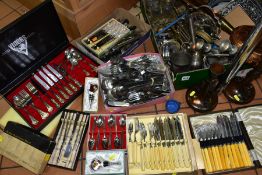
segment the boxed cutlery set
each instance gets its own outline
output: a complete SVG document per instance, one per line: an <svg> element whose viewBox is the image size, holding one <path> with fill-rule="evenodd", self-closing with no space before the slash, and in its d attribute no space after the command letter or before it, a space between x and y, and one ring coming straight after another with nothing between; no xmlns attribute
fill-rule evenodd
<svg viewBox="0 0 262 175"><path fill-rule="evenodd" d="M127 122L127 130L128 134L127 138L128 142L128 159L129 175L153 174L176 173L193 173L195 166L195 161L193 148L188 126L186 114L179 113L171 115L169 114L150 115L136 116L128 117Z"/></svg>
<svg viewBox="0 0 262 175"><path fill-rule="evenodd" d="M126 142L126 115L124 114L92 114L90 118L90 121L88 135L88 150L102 150L127 149Z"/></svg>
<svg viewBox="0 0 262 175"><path fill-rule="evenodd" d="M127 147L126 143L126 124L127 114L91 114L90 120L87 140L88 144L87 145L88 150L86 154L86 166L85 173L86 175L93 174L122 174L122 175L126 174L127 169L126 156L126 151Z"/></svg>
<svg viewBox="0 0 262 175"><path fill-rule="evenodd" d="M147 39L149 38L150 34L149 29L150 31L150 26L142 21L138 19L125 9L120 8L116 9L96 26L95 26L93 31L74 41L73 44L92 59L99 64L105 63L112 58L122 56L126 56L130 54Z"/></svg>
<svg viewBox="0 0 262 175"><path fill-rule="evenodd" d="M170 95L174 92L173 84L169 75L169 71L164 64L162 58L159 54L155 53L143 53L129 56L123 58L119 57L114 58L109 62L99 66L98 71L98 77L100 82L101 92L104 103L106 110L112 113L122 111L133 108L143 105L149 105L155 103L159 103L165 100Z"/></svg>
<svg viewBox="0 0 262 175"><path fill-rule="evenodd" d="M90 34L84 38L82 40L82 44L97 56L100 56L104 54L110 50L113 46L121 40L127 39L125 37L130 33L132 28L128 28L127 24L130 23L126 20L121 22L113 18L107 22L103 25Z"/></svg>
<svg viewBox="0 0 262 175"><path fill-rule="evenodd" d="M48 162L49 165L51 165L65 168L73 170L75 170L77 165L79 156L82 149L83 144L87 129L89 122L89 114L77 111L68 110L64 110L55 134L54 139L56 143L56 145L54 149Z"/></svg>
<svg viewBox="0 0 262 175"><path fill-rule="evenodd" d="M157 105L153 115L149 114L137 115L136 111L130 110L165 102L175 93L174 84L177 89L189 87L185 94L188 107L194 108L194 112L205 112L213 110L218 103L218 95L222 90L228 99L235 99L240 104L248 103L255 97L255 89L250 83L261 74L262 61L260 51L262 31L262 7L252 0L231 1L213 9L213 6L195 6L186 0L141 0L143 14L152 26L152 39L159 53L148 53L129 55L149 37L151 27L124 9L117 9L94 27L92 31L70 43L63 29L51 0L47 0L0 31L0 94L30 127L26 127L14 122L8 122L4 130L0 130L0 154L22 166L34 173L41 174L46 166L75 171L80 159L86 166L79 169L87 175L102 175L191 174L201 171L205 174L218 174L235 172L262 167L262 105L251 106L235 109L189 116L185 113L160 114ZM249 17L252 24L232 27L225 17L234 9L241 7L240 11ZM230 83L246 60L254 65L252 71L245 73L246 77L244 83ZM77 104L81 111L64 109L83 92L82 104ZM52 130L53 139L48 138L39 133L43 128ZM104 105L106 113L100 115L99 105L100 101ZM173 100L166 104L166 109L172 107ZM128 110L131 115L119 113ZM223 32L227 37L221 39ZM46 127L50 123L50 128Z"/></svg>
<svg viewBox="0 0 262 175"><path fill-rule="evenodd" d="M223 111L209 114L193 116L189 117L189 123L191 130L192 138L196 139L198 144L194 146L196 152L196 156L202 157L202 161L198 162L199 166L202 162L203 167L198 169L204 169L207 174L221 173L239 171L250 168L261 167L261 149L258 145L261 141L260 135L261 113L262 106L254 106L252 107L247 107L238 109L234 111Z"/></svg>
<svg viewBox="0 0 262 175"><path fill-rule="evenodd" d="M79 95L83 90L85 77L93 77L97 75L95 64L87 57L80 53L77 49L70 45L59 20L53 5L51 1L47 1L23 16L13 23L2 30L0 34L2 40L0 46L1 63L0 80L0 92L27 123L33 128L39 130L43 128L47 123L51 121L56 114L63 109Z"/></svg>
<svg viewBox="0 0 262 175"><path fill-rule="evenodd" d="M236 109L238 110L235 113L239 122L244 129L243 134L247 134L245 135L248 136L247 142L249 143L249 150L253 161L255 166L261 167L262 163L262 146L261 148L262 139L261 135L262 129L261 130L262 122L262 117L261 119L262 113L262 105L257 105L253 106Z"/></svg>

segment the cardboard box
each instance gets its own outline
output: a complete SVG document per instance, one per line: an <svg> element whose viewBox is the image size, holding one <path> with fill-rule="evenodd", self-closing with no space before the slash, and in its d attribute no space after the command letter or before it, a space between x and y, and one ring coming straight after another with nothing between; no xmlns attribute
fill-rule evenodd
<svg viewBox="0 0 262 175"><path fill-rule="evenodd" d="M259 22L261 17L259 15L261 12L261 5L254 1L245 0L240 2L230 2L220 6L213 8L214 12L226 18L231 24L234 28L241 25L255 25ZM208 68L202 68L204 69L188 70L181 72L177 72L171 73L171 77L173 77L172 81L174 82L174 86L176 90L183 89L187 88L199 83L204 80L208 79L210 76L210 72ZM155 29L152 28L151 38L153 42L155 49L161 54L161 44L160 46L161 41L155 36L159 32L159 28ZM150 24L155 24L155 20L149 21L149 17L150 12L147 11L147 1L143 0L141 3L141 7L143 15L146 21ZM177 5L175 14L179 16L180 14L182 17L182 13L187 8L185 3L182 1L175 1L176 5ZM219 35L221 36L220 39L229 39L229 35L223 31ZM174 21L162 27L163 28L172 24L172 23L176 25ZM188 33L190 38L190 33ZM216 43L218 42L220 41L216 41ZM256 11L256 13L253 12Z"/></svg>
<svg viewBox="0 0 262 175"><path fill-rule="evenodd" d="M84 55L70 44L60 22L51 0L44 2L23 16L1 30L0 35L2 39L0 46L1 63L0 68L0 93L30 126L36 130L40 130L50 122L55 116L78 96L83 92L83 87L86 76L93 77L97 75L94 69L95 65L89 58Z"/></svg>
<svg viewBox="0 0 262 175"><path fill-rule="evenodd" d="M124 51L125 52L120 55L123 57L129 55L139 46L150 36L150 26L144 22L140 20L136 17L131 14L126 10L121 8L118 8L114 10L114 12L109 15L100 22L94 27L92 31L96 30L98 28L104 24L112 18L114 18L120 21L124 21L122 20L127 19L129 20L129 25L131 26L133 25L137 27L136 31L137 30L141 36L139 40L132 45L131 47ZM108 61L111 58L103 58L106 60L103 60L97 56L87 49L85 47L81 42L89 33L82 37L77 39L72 42L76 47L89 57L99 64L102 64Z"/></svg>
<svg viewBox="0 0 262 175"><path fill-rule="evenodd" d="M31 129L20 124L9 122L6 126L4 132L0 131L1 142L0 143L0 154L15 162L20 165L36 174L42 174L46 166L52 152L55 146L55 142L50 139L42 134L38 133Z"/></svg>

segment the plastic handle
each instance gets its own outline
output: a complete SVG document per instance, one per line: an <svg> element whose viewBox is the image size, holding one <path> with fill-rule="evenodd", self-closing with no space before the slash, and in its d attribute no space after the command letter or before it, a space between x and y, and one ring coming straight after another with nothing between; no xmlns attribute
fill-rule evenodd
<svg viewBox="0 0 262 175"><path fill-rule="evenodd" d="M151 146L153 145L150 145L148 154L149 158L149 165L152 170L154 170L155 166L154 165L154 159L155 155L154 151L154 147Z"/></svg>
<svg viewBox="0 0 262 175"><path fill-rule="evenodd" d="M187 144L183 144L183 149L184 147L183 151L184 149L183 153L185 161L185 163L186 167L190 167L191 166L191 162L189 154L189 152Z"/></svg>
<svg viewBox="0 0 262 175"><path fill-rule="evenodd" d="M160 146L158 151L159 151L160 160L161 164L160 167L161 165L161 170L165 170L165 163L166 165L165 158L164 154L165 155L164 153L164 149L162 145Z"/></svg>
<svg viewBox="0 0 262 175"><path fill-rule="evenodd" d="M228 145L226 145L227 150L229 159L230 161L230 168L232 169L236 168L236 167L233 155L232 151L231 146L229 143Z"/></svg>
<svg viewBox="0 0 262 175"><path fill-rule="evenodd" d="M234 160L236 168L239 168L240 166L240 165L237 154L237 149L238 149L236 145L237 144L231 144L231 146L230 144L231 148Z"/></svg>
<svg viewBox="0 0 262 175"><path fill-rule="evenodd" d="M180 167L180 165L178 153L178 147L175 143L173 146L173 151L172 156L174 157L175 165L176 168Z"/></svg>
<svg viewBox="0 0 262 175"><path fill-rule="evenodd" d="M230 158L229 160L229 155L227 147L227 145L223 145L222 147L224 155L225 161L225 165L226 169L231 169Z"/></svg>
<svg viewBox="0 0 262 175"><path fill-rule="evenodd" d="M144 160L144 150L141 142L140 149L140 166L142 171L145 171Z"/></svg>
<svg viewBox="0 0 262 175"><path fill-rule="evenodd" d="M221 156L219 150L219 148L220 147L216 146L214 147L215 151L218 161L218 165L220 170L224 170L222 165Z"/></svg>
<svg viewBox="0 0 262 175"><path fill-rule="evenodd" d="M214 158L213 154L212 149L213 148L209 147L207 149L211 164L213 171L217 171L217 166L215 164Z"/></svg>
<svg viewBox="0 0 262 175"><path fill-rule="evenodd" d="M173 154L172 146L169 146L168 149L168 155L170 159L169 160L171 170L174 170L175 168L175 163L174 156L172 156Z"/></svg>
<svg viewBox="0 0 262 175"><path fill-rule="evenodd" d="M145 162L144 162L146 170L147 169L151 168L150 167L150 162L149 164L150 159L149 148L146 144L145 142L144 144L144 153L145 157L144 158Z"/></svg>
<svg viewBox="0 0 262 175"><path fill-rule="evenodd" d="M132 156L134 165L137 165L137 142L134 142L132 145Z"/></svg>
<svg viewBox="0 0 262 175"><path fill-rule="evenodd" d="M213 166L212 166L210 158L208 153L208 149L206 148L202 148L204 149L201 149L202 154L204 158L204 161L207 173L208 172L213 172Z"/></svg>
<svg viewBox="0 0 262 175"><path fill-rule="evenodd" d="M133 164L134 163L133 156L133 142L128 142L128 156L129 154L128 159L129 164Z"/></svg>
<svg viewBox="0 0 262 175"><path fill-rule="evenodd" d="M241 144L237 143L235 144L234 144L236 148L236 151L239 163L240 167L245 167L243 159L244 157L241 153L240 151L241 147L240 149L240 145Z"/></svg>
<svg viewBox="0 0 262 175"><path fill-rule="evenodd" d="M220 145L219 147L218 145L218 149L220 156L221 165L223 170L229 169L227 166L227 164L224 151L224 147Z"/></svg>
<svg viewBox="0 0 262 175"><path fill-rule="evenodd" d="M178 147L178 156L180 161L180 165L181 167L185 167L185 163L186 164L184 159L182 150L182 146L179 142Z"/></svg>
<svg viewBox="0 0 262 175"><path fill-rule="evenodd" d="M217 154L216 149L213 145L211 148L211 153L212 151L211 155L212 154L214 159L214 163L216 171L221 170L219 164L219 159Z"/></svg>
<svg viewBox="0 0 262 175"><path fill-rule="evenodd" d="M241 142L239 146L240 146L240 150L242 155L243 155L244 159L243 157L245 164L245 166L253 166L253 164L251 160L251 158L248 151L246 144L243 142Z"/></svg>
<svg viewBox="0 0 262 175"><path fill-rule="evenodd" d="M154 154L153 158L154 164L152 165L156 168L154 169L159 169L160 168L159 165L159 161L160 163L158 154L157 150L157 146L156 145L152 148L154 149Z"/></svg>

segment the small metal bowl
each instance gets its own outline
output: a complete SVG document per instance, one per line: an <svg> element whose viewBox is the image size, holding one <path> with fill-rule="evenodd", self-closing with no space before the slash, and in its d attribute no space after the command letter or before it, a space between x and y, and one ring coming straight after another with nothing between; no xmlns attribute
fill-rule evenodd
<svg viewBox="0 0 262 175"><path fill-rule="evenodd" d="M185 52L177 52L172 55L172 59L170 60L171 66L171 70L174 72L182 72L187 71L187 70L190 66L192 60L192 56L189 54Z"/></svg>

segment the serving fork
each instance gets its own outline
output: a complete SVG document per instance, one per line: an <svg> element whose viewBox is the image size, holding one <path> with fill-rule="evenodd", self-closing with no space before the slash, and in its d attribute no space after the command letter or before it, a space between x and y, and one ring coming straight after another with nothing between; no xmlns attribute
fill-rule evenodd
<svg viewBox="0 0 262 175"><path fill-rule="evenodd" d="M45 101L41 98L41 96L38 91L35 87L35 85L34 87L30 81L27 85L26 83L26 86L29 92L30 92L38 97L43 103L47 109L48 112L52 112L53 111L53 107L51 106Z"/></svg>
<svg viewBox="0 0 262 175"><path fill-rule="evenodd" d="M29 105L30 106L38 112L42 119L46 119L49 115L49 114L36 107L33 101L32 102L32 98L24 89L20 91L19 94L25 101L25 105Z"/></svg>

